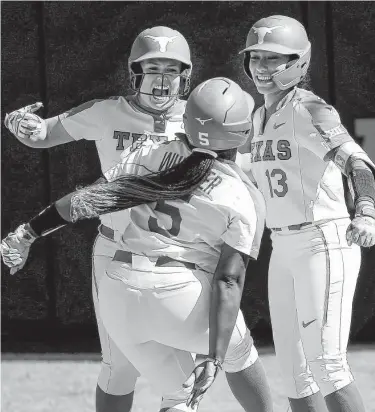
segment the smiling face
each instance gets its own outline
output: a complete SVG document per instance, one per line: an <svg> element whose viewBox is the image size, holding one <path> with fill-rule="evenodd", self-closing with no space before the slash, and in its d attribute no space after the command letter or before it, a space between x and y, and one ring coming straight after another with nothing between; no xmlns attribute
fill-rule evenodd
<svg viewBox="0 0 375 412"><path fill-rule="evenodd" d="M138 94L139 102L144 106L159 111L167 110L175 101L179 93L181 68L182 68L181 62L170 59L148 59L140 62L144 76L142 81L139 96Z"/></svg>
<svg viewBox="0 0 375 412"><path fill-rule="evenodd" d="M249 71L250 70L253 80L259 93L265 95L279 92L280 90L272 79L272 75L277 72L285 69L287 64L291 60L291 56L263 50L250 51Z"/></svg>

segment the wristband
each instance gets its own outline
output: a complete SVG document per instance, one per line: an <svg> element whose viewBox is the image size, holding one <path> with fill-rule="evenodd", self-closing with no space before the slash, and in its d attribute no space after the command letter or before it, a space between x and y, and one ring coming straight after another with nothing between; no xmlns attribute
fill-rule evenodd
<svg viewBox="0 0 375 412"><path fill-rule="evenodd" d="M371 170L363 169L357 168L359 169L353 169L349 174L349 179L351 183L354 194L354 201L355 201L362 197L366 197L371 198L374 203L375 201L375 184L374 177Z"/></svg>
<svg viewBox="0 0 375 412"><path fill-rule="evenodd" d="M355 213L355 217L370 217L374 219L375 221L375 210L374 203L371 198L363 199L365 198L360 198L356 203L355 208L356 206Z"/></svg>
<svg viewBox="0 0 375 412"><path fill-rule="evenodd" d="M31 228L36 234L37 236L41 236L46 235L51 232L69 223L69 222L62 218L56 208L55 203L53 203L36 216L31 219L28 223Z"/></svg>
<svg viewBox="0 0 375 412"><path fill-rule="evenodd" d="M220 368L218 369L223 370L223 366L221 361L219 359L212 357L208 357L207 356L206 361L212 362L216 368Z"/></svg>

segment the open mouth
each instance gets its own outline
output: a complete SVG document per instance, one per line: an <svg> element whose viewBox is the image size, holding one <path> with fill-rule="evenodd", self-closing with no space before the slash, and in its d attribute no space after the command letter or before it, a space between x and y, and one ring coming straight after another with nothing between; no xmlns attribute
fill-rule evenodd
<svg viewBox="0 0 375 412"><path fill-rule="evenodd" d="M258 82L262 84L267 84L272 82L272 76L268 75L257 75L256 77Z"/></svg>
<svg viewBox="0 0 375 412"><path fill-rule="evenodd" d="M152 93L153 97L158 100L165 100L168 96L169 98L169 87L155 86L154 88L153 86Z"/></svg>

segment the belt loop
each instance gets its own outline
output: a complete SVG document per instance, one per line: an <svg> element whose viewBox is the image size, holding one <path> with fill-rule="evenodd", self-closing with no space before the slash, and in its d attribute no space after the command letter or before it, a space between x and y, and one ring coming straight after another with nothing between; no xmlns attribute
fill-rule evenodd
<svg viewBox="0 0 375 412"><path fill-rule="evenodd" d="M271 228L272 231L291 231L300 230L304 227L312 224L314 222L303 222L303 223L286 226L285 227Z"/></svg>
<svg viewBox="0 0 375 412"><path fill-rule="evenodd" d="M115 233L113 229L106 226L102 224L98 227L98 229L99 233L104 237L108 239L113 241L115 237Z"/></svg>
<svg viewBox="0 0 375 412"><path fill-rule="evenodd" d="M114 261L118 261L131 264L132 262L132 253L127 251L121 250L116 250L115 254L112 260Z"/></svg>

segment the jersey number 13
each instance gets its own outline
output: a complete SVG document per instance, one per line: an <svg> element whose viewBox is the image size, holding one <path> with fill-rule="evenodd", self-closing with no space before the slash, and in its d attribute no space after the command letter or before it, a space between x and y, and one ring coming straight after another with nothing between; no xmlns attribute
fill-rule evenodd
<svg viewBox="0 0 375 412"><path fill-rule="evenodd" d="M276 168L278 169L273 169L271 172L268 170L265 172L268 182L270 193L271 198L273 198L274 194L279 197L284 197L288 191L287 178L286 173L281 169Z"/></svg>

